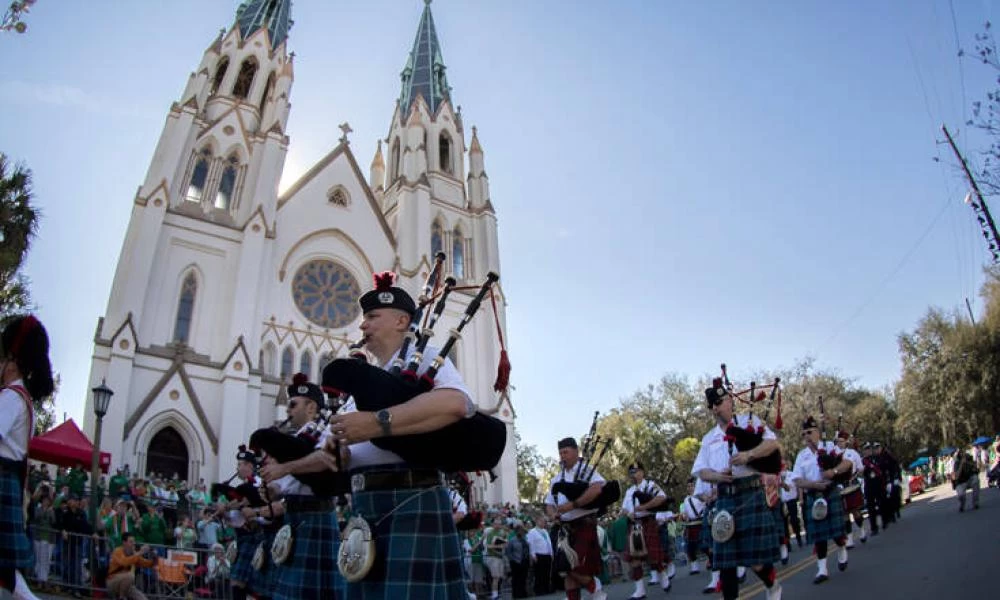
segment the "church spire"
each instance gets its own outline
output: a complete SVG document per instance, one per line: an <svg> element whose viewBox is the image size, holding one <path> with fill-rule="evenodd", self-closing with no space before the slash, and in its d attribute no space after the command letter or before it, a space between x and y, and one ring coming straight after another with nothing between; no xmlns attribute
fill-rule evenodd
<svg viewBox="0 0 1000 600"><path fill-rule="evenodd" d="M431 0L424 0L425 6L421 17L413 47L401 75L402 88L400 99L401 118L405 121L418 95L423 97L433 116L443 100L450 100L450 88L447 82L446 71L430 7Z"/></svg>
<svg viewBox="0 0 1000 600"><path fill-rule="evenodd" d="M237 9L236 19L242 38L246 39L256 31L267 28L273 49L276 48L287 39L288 33L292 23L290 18L291 0L244 0Z"/></svg>

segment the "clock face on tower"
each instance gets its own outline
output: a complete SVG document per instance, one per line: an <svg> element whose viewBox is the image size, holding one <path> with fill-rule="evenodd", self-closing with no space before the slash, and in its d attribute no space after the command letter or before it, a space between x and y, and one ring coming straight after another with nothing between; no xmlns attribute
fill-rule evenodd
<svg viewBox="0 0 1000 600"><path fill-rule="evenodd" d="M330 260L318 259L307 262L298 269L291 281L293 298L298 309L310 322L323 328L336 329L342 328L353 322L360 313L359 298L361 294L359 284L352 274L342 266Z"/></svg>

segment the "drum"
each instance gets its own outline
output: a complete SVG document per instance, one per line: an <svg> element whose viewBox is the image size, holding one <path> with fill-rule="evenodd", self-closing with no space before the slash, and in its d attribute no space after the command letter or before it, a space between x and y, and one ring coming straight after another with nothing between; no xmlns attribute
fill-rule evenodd
<svg viewBox="0 0 1000 600"><path fill-rule="evenodd" d="M865 505L865 499L862 491L859 485L855 484L846 487L841 491L841 495L845 512L850 513L862 510Z"/></svg>

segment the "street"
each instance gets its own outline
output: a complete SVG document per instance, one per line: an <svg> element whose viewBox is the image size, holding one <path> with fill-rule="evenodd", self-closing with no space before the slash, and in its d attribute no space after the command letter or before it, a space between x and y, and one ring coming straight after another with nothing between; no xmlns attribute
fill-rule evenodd
<svg viewBox="0 0 1000 600"><path fill-rule="evenodd" d="M904 507L901 520L865 544L857 543L851 552L848 571L837 571L835 550L829 556L830 580L820 586L812 583L817 568L809 546L793 548L788 566L779 566L778 578L783 587L783 599L806 598L813 600L862 600L870 598L891 598L924 599L961 597L976 598L996 597L995 585L991 584L990 573L1000 555L1000 491L983 487L981 492L979 509L960 513L950 485L945 484L915 498L912 503ZM670 598L714 598L701 592L708 580L706 573L689 576L686 567L678 567L670 592L666 595L656 586L648 585L647 599ZM753 573L749 573L741 592L741 599L765 599L763 587ZM615 583L606 588L609 600L625 600L632 594L633 583ZM543 597L552 599L565 598L561 593Z"/></svg>

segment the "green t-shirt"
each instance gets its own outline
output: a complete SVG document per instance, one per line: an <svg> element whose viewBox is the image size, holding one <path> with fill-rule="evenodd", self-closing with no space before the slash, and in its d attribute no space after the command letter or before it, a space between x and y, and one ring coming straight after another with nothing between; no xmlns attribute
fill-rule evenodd
<svg viewBox="0 0 1000 600"><path fill-rule="evenodd" d="M142 535L146 543L153 544L162 545L166 543L166 523L162 516L147 514L143 516L141 525Z"/></svg>
<svg viewBox="0 0 1000 600"><path fill-rule="evenodd" d="M109 482L109 497L116 498L128 491L128 479L121 475L116 475L111 478Z"/></svg>
<svg viewBox="0 0 1000 600"><path fill-rule="evenodd" d="M612 522L610 527L609 536L612 549L617 552L623 552L626 548L628 536L628 519L624 514Z"/></svg>
<svg viewBox="0 0 1000 600"><path fill-rule="evenodd" d="M504 556L505 543L508 538L507 533L501 528L493 528L485 536L486 556L500 557Z"/></svg>

